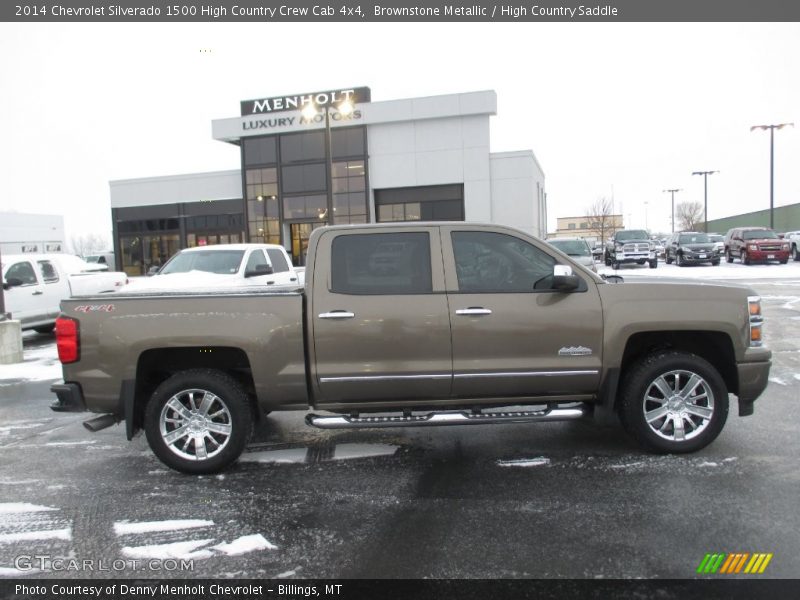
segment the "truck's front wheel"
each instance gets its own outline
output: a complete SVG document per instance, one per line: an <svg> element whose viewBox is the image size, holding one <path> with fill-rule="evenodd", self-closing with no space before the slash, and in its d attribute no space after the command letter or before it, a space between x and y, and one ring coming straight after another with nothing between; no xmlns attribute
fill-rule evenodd
<svg viewBox="0 0 800 600"><path fill-rule="evenodd" d="M145 412L145 431L149 445L158 458L169 467L182 472L193 474L213 473L223 469L239 457L251 435L253 424L252 412L245 391L237 381L225 373L210 369L194 369L176 373L158 386L147 405Z"/></svg>
<svg viewBox="0 0 800 600"><path fill-rule="evenodd" d="M719 435L726 421L728 412L728 396L726 386L716 369L702 357L686 352L666 351L651 354L633 366L624 379L620 409L620 417L625 430L648 450L661 453L683 453L696 451L708 445Z"/></svg>

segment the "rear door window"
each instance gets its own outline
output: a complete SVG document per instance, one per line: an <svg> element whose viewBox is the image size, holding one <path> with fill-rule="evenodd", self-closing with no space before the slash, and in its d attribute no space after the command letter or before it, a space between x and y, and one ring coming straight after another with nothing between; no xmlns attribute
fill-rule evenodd
<svg viewBox="0 0 800 600"><path fill-rule="evenodd" d="M43 260L38 262L39 269L43 280L46 283L53 283L59 281L59 277L57 271L53 265L51 261Z"/></svg>
<svg viewBox="0 0 800 600"><path fill-rule="evenodd" d="M424 294L432 292L430 237L426 232L339 235L334 240L332 246L332 267L331 292L357 295Z"/></svg>
<svg viewBox="0 0 800 600"><path fill-rule="evenodd" d="M267 249L266 251L272 264L274 274L275 273L288 272L290 269L285 257L281 251L277 249Z"/></svg>

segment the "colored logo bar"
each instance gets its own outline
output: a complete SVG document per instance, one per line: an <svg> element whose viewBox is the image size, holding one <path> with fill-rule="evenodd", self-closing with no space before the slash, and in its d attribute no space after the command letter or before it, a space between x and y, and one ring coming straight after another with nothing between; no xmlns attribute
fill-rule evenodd
<svg viewBox="0 0 800 600"><path fill-rule="evenodd" d="M764 573L773 556L773 553L707 553L699 565L696 571L699 574L759 574Z"/></svg>

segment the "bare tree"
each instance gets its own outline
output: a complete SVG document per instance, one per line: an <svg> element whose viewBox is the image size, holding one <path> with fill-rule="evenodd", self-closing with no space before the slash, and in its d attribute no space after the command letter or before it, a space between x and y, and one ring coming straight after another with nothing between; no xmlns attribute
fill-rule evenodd
<svg viewBox="0 0 800 600"><path fill-rule="evenodd" d="M676 218L679 229L686 231L698 231L703 222L703 204L698 201L687 201L679 203L676 209Z"/></svg>
<svg viewBox="0 0 800 600"><path fill-rule="evenodd" d="M605 243L605 238L613 235L619 227L619 224L616 220L613 214L613 202L609 199L605 197L598 197L586 210L586 216L589 221L589 228L596 232L600 239L601 244Z"/></svg>
<svg viewBox="0 0 800 600"><path fill-rule="evenodd" d="M93 233L74 235L70 237L70 246L72 253L76 254L83 257L105 250L109 247L109 243L105 237L99 234Z"/></svg>

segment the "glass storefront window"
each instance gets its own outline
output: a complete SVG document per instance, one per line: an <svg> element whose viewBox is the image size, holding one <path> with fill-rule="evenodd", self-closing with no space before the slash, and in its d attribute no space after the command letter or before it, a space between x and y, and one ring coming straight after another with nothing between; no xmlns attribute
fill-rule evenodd
<svg viewBox="0 0 800 600"><path fill-rule="evenodd" d="M342 161L333 163L332 176L334 219L334 224L361 223L366 222L367 218L365 164L363 160L355 160L353 161Z"/></svg>

